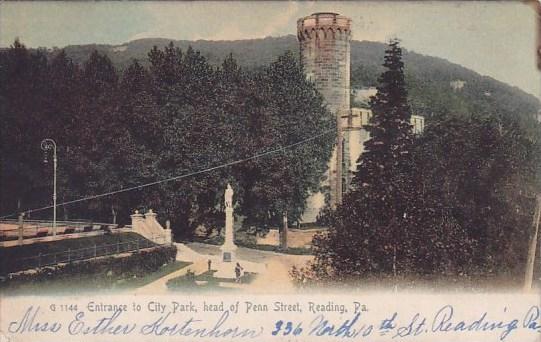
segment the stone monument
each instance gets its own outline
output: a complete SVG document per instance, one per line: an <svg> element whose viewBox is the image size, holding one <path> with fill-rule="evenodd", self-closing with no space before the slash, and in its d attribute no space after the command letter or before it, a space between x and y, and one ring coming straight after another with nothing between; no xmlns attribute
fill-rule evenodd
<svg viewBox="0 0 541 342"><path fill-rule="evenodd" d="M237 247L234 241L234 229L233 225L234 221L233 214L233 196L234 192L230 184L228 183L225 193L224 197L225 203L225 239L224 243L221 248L222 254L222 260L225 262L231 262L234 258L234 253Z"/></svg>
<svg viewBox="0 0 541 342"><path fill-rule="evenodd" d="M221 256L212 256L207 260L208 272L212 272L214 278L221 279L236 279L235 266L238 261L245 272L256 274L266 272L266 265L246 260L242 260L238 259L236 254L237 248L235 244L234 235L233 197L234 193L233 189L230 184L228 184L224 194L225 214L225 228L224 226L225 238L224 243L221 247Z"/></svg>

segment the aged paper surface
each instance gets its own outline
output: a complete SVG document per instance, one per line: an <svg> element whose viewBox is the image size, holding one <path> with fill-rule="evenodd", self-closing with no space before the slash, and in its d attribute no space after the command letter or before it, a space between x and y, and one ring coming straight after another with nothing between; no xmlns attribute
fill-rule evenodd
<svg viewBox="0 0 541 342"><path fill-rule="evenodd" d="M0 2L0 314L0 341L212 341L338 341L541 341L541 259L539 226L541 214L541 89L538 67L538 2L103 2Z"/></svg>

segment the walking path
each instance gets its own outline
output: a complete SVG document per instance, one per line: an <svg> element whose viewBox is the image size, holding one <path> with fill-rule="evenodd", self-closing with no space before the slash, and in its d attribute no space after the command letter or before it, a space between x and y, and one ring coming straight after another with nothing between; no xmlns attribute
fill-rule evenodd
<svg viewBox="0 0 541 342"><path fill-rule="evenodd" d="M289 247L293 247L308 248L311 246L314 236L315 235L326 231L327 230L322 228L300 229L290 228L288 232L288 236L287 238ZM266 235L261 237L257 237L257 244L260 244L278 246L280 243L280 235L278 229L271 229Z"/></svg>
<svg viewBox="0 0 541 342"><path fill-rule="evenodd" d="M174 272L168 274L140 288L135 291L136 294L165 294L168 290L167 285L166 285L169 280L178 277L186 275L187 271L190 270L196 274L200 274L206 271L207 267L206 262L201 261L189 265L181 269Z"/></svg>
<svg viewBox="0 0 541 342"><path fill-rule="evenodd" d="M166 285L169 280L186 274L190 270L197 275L206 271L208 267L206 257L192 250L192 249L181 243L175 243L177 250L177 260L182 261L191 262L192 264L164 276L136 290L136 293L143 293L162 294L168 291L167 285Z"/></svg>
<svg viewBox="0 0 541 342"><path fill-rule="evenodd" d="M239 247L236 251L236 259L247 271L259 273L256 278L251 284L220 283L220 286L225 287L243 288L253 293L279 293L288 292L294 288L289 276L289 271L293 265L302 266L308 261L312 259L312 256L298 255L292 255ZM190 262L193 263L181 269L171 273L159 279L136 290L136 294L165 294L168 290L167 285L167 281L174 278L185 275L189 269L198 275L208 270L208 260L210 259L213 266L218 265L221 260L221 255L220 246L211 245L200 243L174 243L178 250L177 256L177 260ZM233 279L234 275L232 272L231 276Z"/></svg>

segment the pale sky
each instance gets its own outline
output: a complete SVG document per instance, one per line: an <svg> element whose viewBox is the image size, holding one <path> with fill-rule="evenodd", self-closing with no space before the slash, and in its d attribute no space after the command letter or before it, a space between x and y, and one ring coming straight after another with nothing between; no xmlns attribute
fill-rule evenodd
<svg viewBox="0 0 541 342"><path fill-rule="evenodd" d="M536 26L534 8L519 2L349 2L343 3L329 2L138 2L5 2L0 2L0 46L5 47L10 45L17 36L28 47L63 47L67 45L96 43L111 44L120 44L139 38L155 37L190 40L230 40L296 34L296 19L316 12L335 12L351 17L353 21L353 35L355 40L385 41L392 37L400 38L404 48L423 54L441 57L520 88L536 96L541 96L541 81L536 67L535 52Z"/></svg>

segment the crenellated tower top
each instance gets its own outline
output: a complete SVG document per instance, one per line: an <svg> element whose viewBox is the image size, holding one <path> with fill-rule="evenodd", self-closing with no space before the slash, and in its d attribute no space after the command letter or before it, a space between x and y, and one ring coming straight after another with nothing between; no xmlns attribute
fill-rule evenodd
<svg viewBox="0 0 541 342"><path fill-rule="evenodd" d="M326 12L318 12L297 20L297 32L299 41L316 38L323 39L327 39L350 40L351 36L351 19L336 13Z"/></svg>

